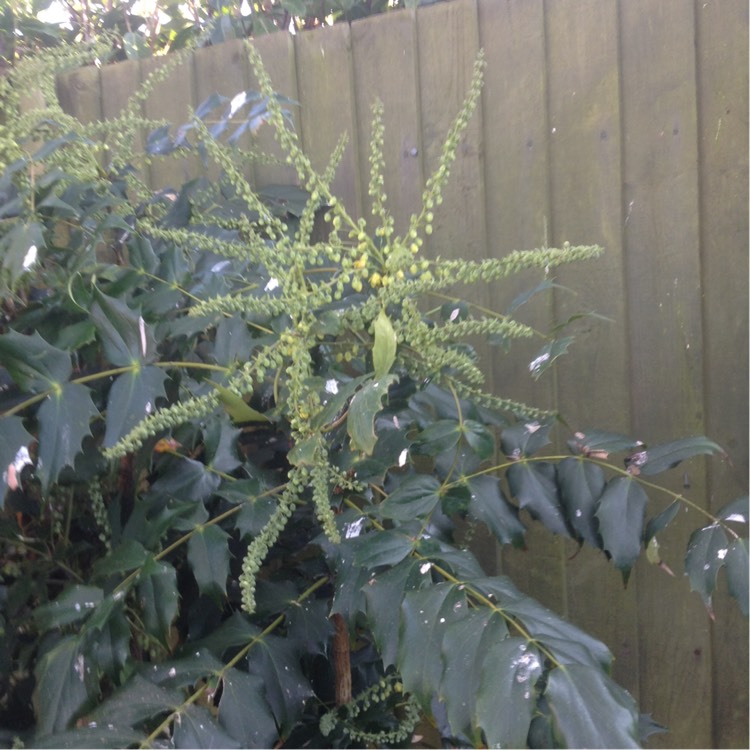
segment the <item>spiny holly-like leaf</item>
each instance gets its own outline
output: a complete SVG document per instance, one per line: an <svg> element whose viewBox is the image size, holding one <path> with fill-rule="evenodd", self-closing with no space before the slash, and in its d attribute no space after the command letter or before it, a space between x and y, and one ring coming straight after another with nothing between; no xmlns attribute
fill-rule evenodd
<svg viewBox="0 0 750 750"><path fill-rule="evenodd" d="M400 530L386 530L375 533L365 534L353 540L354 556L355 563L360 566L369 569L384 565L394 565L400 562L414 549L416 541Z"/></svg>
<svg viewBox="0 0 750 750"><path fill-rule="evenodd" d="M685 559L685 569L690 581L691 589L699 593L710 612L712 608L712 595L716 585L716 581L719 570L726 564L729 551L729 544L726 533L719 524L711 525L694 531L690 538Z"/></svg>
<svg viewBox="0 0 750 750"><path fill-rule="evenodd" d="M175 569L171 565L151 560L142 568L137 589L137 600L142 610L142 619L148 633L163 642L167 642L170 627L177 613L179 597Z"/></svg>
<svg viewBox="0 0 750 750"><path fill-rule="evenodd" d="M53 648L42 655L38 661L35 670L36 685L33 696L34 709L37 721L36 732L39 737L67 729L71 721L84 707L90 696L90 690L95 687L92 674L96 672L96 665L88 664L80 646L80 642L78 636L67 636L58 642Z"/></svg>
<svg viewBox="0 0 750 750"><path fill-rule="evenodd" d="M367 605L367 612L374 639L385 667L397 664L398 637L400 624L400 604L406 592L418 589L429 573L430 566L413 559L408 559L384 572L369 579L363 589Z"/></svg>
<svg viewBox="0 0 750 750"><path fill-rule="evenodd" d="M571 532L561 505L556 478L556 469L553 464L546 462L531 463L525 462L519 462L511 465L506 473L510 489L514 497L518 499L521 508L526 508L534 518L539 519L551 532L571 537Z"/></svg>
<svg viewBox="0 0 750 750"><path fill-rule="evenodd" d="M474 477L467 482L471 494L468 509L469 516L476 520L482 521L502 544L511 543L516 546L523 546L525 527L518 517L518 511L507 499L501 489L500 480L496 477L484 475Z"/></svg>
<svg viewBox="0 0 750 750"><path fill-rule="evenodd" d="M506 456L515 458L528 457L533 455L550 442L549 437L551 423L528 422L504 429L501 435L501 449Z"/></svg>
<svg viewBox="0 0 750 750"><path fill-rule="evenodd" d="M212 494L218 487L221 481L220 477L209 471L203 463L186 457L175 457L157 480L152 485L151 492L157 494L165 494L182 501L189 500L203 500Z"/></svg>
<svg viewBox="0 0 750 750"><path fill-rule="evenodd" d="M616 477L609 482L602 494L596 514L599 524L599 531L603 540L603 547L611 556L616 567L621 570L626 581L632 567L640 553L646 504L648 499L640 485L629 477Z"/></svg>
<svg viewBox="0 0 750 750"><path fill-rule="evenodd" d="M42 632L79 621L91 614L103 597L103 590L97 587L78 585L73 585L66 589L54 600L36 608L33 613L37 626Z"/></svg>
<svg viewBox="0 0 750 750"><path fill-rule="evenodd" d="M679 500L675 500L664 510L648 521L644 534L644 544L648 545L655 535L667 527L676 516L682 504Z"/></svg>
<svg viewBox="0 0 750 750"><path fill-rule="evenodd" d="M352 398L347 419L347 430L351 440L353 449L361 451L368 455L372 454L377 439L374 429L374 422L376 414L382 409L382 399L387 393L389 387L396 379L396 375L389 374L369 382L360 390Z"/></svg>
<svg viewBox="0 0 750 750"><path fill-rule="evenodd" d="M542 673L542 661L536 649L532 647L522 638L510 637L498 642L488 643L483 665L477 700L477 722L484 731L489 747L525 747L537 700L536 684Z"/></svg>
<svg viewBox="0 0 750 750"><path fill-rule="evenodd" d="M748 571L749 566L748 559L748 539L737 538L730 546L726 557L728 588L730 594L737 599L741 611L746 618L749 612L748 605L749 590Z"/></svg>
<svg viewBox="0 0 750 750"><path fill-rule="evenodd" d="M110 363L116 366L127 366L137 362L152 361L156 351L155 339L151 327L147 325L139 313L129 308L122 300L105 295L95 286L94 291L94 303L91 308L90 314L99 334L105 354Z"/></svg>
<svg viewBox="0 0 750 750"><path fill-rule="evenodd" d="M651 447L646 451L646 462L640 467L640 473L646 475L653 475L674 467L684 460L699 455L710 455L715 454L724 455L723 449L716 443L702 436L683 439Z"/></svg>
<svg viewBox="0 0 750 750"><path fill-rule="evenodd" d="M414 453L421 455L436 456L455 447L461 438L460 423L455 419L441 419L427 425L420 433L414 441L412 449Z"/></svg>
<svg viewBox="0 0 750 750"><path fill-rule="evenodd" d="M569 347L575 339L571 336L566 336L555 340L547 344L539 351L534 359L529 363L528 367L534 379L538 379L552 364L557 358L566 353Z"/></svg>
<svg viewBox="0 0 750 750"><path fill-rule="evenodd" d="M638 733L638 715L635 703L630 695L610 679L603 671L583 665L569 665L551 670L548 677L545 695L553 716L555 732L562 744L567 747L608 748L639 748Z"/></svg>
<svg viewBox="0 0 750 750"><path fill-rule="evenodd" d="M506 622L498 613L486 608L469 609L465 607L460 609L460 616L446 628L441 655L445 664L439 696L445 704L450 726L454 736L461 734L471 737L477 735L477 721L476 700L481 691L477 691L487 653L493 645L501 642L508 634ZM495 698L491 693L488 697L493 702ZM479 736L474 744L479 745Z"/></svg>
<svg viewBox="0 0 750 750"><path fill-rule="evenodd" d="M33 438L25 429L21 418L12 415L0 419L0 511L3 507L5 495L8 484L10 468L14 463L19 455L19 451L29 445ZM13 472L17 474L17 469L13 465Z"/></svg>
<svg viewBox="0 0 750 750"><path fill-rule="evenodd" d="M748 524L750 521L750 498L747 494L736 499L721 509L717 514L717 518L727 521Z"/></svg>
<svg viewBox="0 0 750 750"><path fill-rule="evenodd" d="M495 438L491 431L483 424L474 420L467 419L463 423L463 428L462 432L468 444L481 460L485 460L489 458L494 454L495 446Z"/></svg>
<svg viewBox="0 0 750 750"><path fill-rule="evenodd" d="M229 565L230 559L228 545L229 534L215 524L214 525L199 527L188 541L188 559L197 582L201 593L214 596L221 600L226 592L226 583L229 572Z"/></svg>
<svg viewBox="0 0 750 750"><path fill-rule="evenodd" d="M30 222L26 223L17 223L0 237L0 283L13 290L23 274L32 268L36 261L38 249L45 247L43 226L37 222Z"/></svg>
<svg viewBox="0 0 750 750"><path fill-rule="evenodd" d="M429 708L433 693L439 690L443 673L443 665L439 655L448 625L459 617L458 612L467 606L464 594L453 584L443 583L421 590L408 592L401 605L402 626L398 649L398 665L406 690L414 694L424 708Z"/></svg>
<svg viewBox="0 0 750 750"><path fill-rule="evenodd" d="M99 413L92 401L89 389L80 384L67 383L61 388L48 395L36 414L39 424L39 445L37 473L45 489L56 479L60 471L66 466L73 466L76 455L80 452L82 440L91 433L89 424Z"/></svg>
<svg viewBox="0 0 750 750"><path fill-rule="evenodd" d="M229 749L243 747L222 728L212 714L207 708L193 704L182 710L179 715L179 721L175 722L173 738L174 747L187 749L202 748L225 748Z"/></svg>
<svg viewBox="0 0 750 750"><path fill-rule="evenodd" d="M404 480L378 507L378 511L383 517L403 521L424 517L433 511L440 500L440 481L432 475L417 475Z"/></svg>
<svg viewBox="0 0 750 750"><path fill-rule="evenodd" d="M599 430L588 429L581 432L577 432L572 440L568 441L569 448L576 454L606 458L609 454L622 451L629 451L642 446L642 442L620 433L612 433Z"/></svg>
<svg viewBox="0 0 750 750"><path fill-rule="evenodd" d="M36 332L27 336L12 330L0 336L0 361L20 388L25 391L42 392L59 387L69 379L72 369L70 354L49 344Z"/></svg>
<svg viewBox="0 0 750 750"><path fill-rule="evenodd" d="M273 747L278 737L278 731L269 705L265 698L264 682L261 677L235 669L230 669L226 673L222 682L222 691L218 709L219 723L242 748L256 748Z"/></svg>
<svg viewBox="0 0 750 750"><path fill-rule="evenodd" d="M274 636L267 636L258 642L258 648L253 649L248 656L249 671L262 679L265 685L265 696L272 709L277 722L282 732L288 732L301 715L306 701L313 693L312 687L300 668L300 657L295 645L282 638Z"/></svg>
<svg viewBox="0 0 750 750"><path fill-rule="evenodd" d="M395 359L397 347L397 338L392 324L388 316L382 308L380 313L373 323L373 332L374 336L372 353L375 378L379 378L388 374Z"/></svg>
<svg viewBox="0 0 750 750"><path fill-rule="evenodd" d="M111 722L103 723L90 722L89 725L63 732L59 732L43 737L34 739L34 747L42 749L49 748L53 750L99 750L106 749L117 750L121 748L139 745L145 738L145 732L116 725Z"/></svg>
<svg viewBox="0 0 750 750"><path fill-rule="evenodd" d="M605 486L604 474L599 466L574 458L567 458L558 464L557 473L561 499L569 522L579 538L596 548L601 547L601 541L595 516L596 506Z"/></svg>
<svg viewBox="0 0 750 750"><path fill-rule="evenodd" d="M106 416L106 430L103 443L104 449L114 445L138 423L156 410L156 400L165 397L164 384L166 373L160 368L152 366L136 367L120 375L113 384L109 392Z"/></svg>

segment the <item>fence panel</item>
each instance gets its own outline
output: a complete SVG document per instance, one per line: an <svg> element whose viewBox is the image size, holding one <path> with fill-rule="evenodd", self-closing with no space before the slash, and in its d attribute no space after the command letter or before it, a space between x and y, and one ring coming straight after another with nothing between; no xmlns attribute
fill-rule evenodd
<svg viewBox="0 0 750 750"><path fill-rule="evenodd" d="M277 90L301 103L294 116L303 142L316 166L323 169L341 132L348 133L349 142L334 186L351 212L369 217L368 183L372 101L380 97L385 107L385 190L399 231L419 207L423 182L438 160L443 137L464 96L476 50L485 48L487 65L482 103L462 143L431 243L430 252L476 258L566 241L603 243L605 258L556 275L579 296L557 291L552 303L528 304L523 319L543 329L575 310L591 309L610 317L612 322L592 322L552 377L533 382L527 366L535 350L519 343L508 356L484 349L497 393L547 407L559 404L572 426L600 425L653 442L704 432L729 449L735 469L693 461L672 486L707 508L745 492L748 469L748 177L748 8L743 0L708 3L697 0L569 0L453 0L412 11L395 12L294 37L279 33L257 41ZM748 747L747 624L720 591L715 625L680 574L687 534L701 519L686 513L663 542L664 559L679 575L673 580L640 562L626 590L604 557L538 531L529 533L530 553L504 550L499 564L521 587L603 639L616 654L615 675L671 733L651 738L651 747ZM143 108L149 116L182 122L188 110L215 90L230 96L255 84L240 41L197 52L165 82ZM61 76L58 93L67 110L86 119L116 114L156 62L127 63ZM539 274L526 274L507 285L492 285L474 301L504 311L516 294L538 284ZM258 186L295 179L288 166L257 165L252 176ZM184 178L167 162L143 173L153 188ZM482 562L492 565L496 551L487 547ZM266 132L259 145L275 148Z"/></svg>

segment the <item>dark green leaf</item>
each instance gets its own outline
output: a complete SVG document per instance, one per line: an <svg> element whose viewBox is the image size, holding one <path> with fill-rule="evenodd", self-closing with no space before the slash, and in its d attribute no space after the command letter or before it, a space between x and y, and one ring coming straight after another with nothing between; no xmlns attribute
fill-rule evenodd
<svg viewBox="0 0 750 750"><path fill-rule="evenodd" d="M276 726L270 707L266 701L263 681L260 677L231 668L226 673L222 682L222 693L218 708L218 718L221 725L242 748L258 748L273 747L278 737Z"/></svg>
<svg viewBox="0 0 750 750"><path fill-rule="evenodd" d="M421 431L413 443L413 450L415 454L432 456L436 456L455 447L458 443L461 437L460 423L453 419L442 419L430 424Z"/></svg>
<svg viewBox="0 0 750 750"><path fill-rule="evenodd" d="M0 361L20 388L25 391L43 392L60 386L68 380L72 371L72 367L69 354L51 345L36 332L30 335L24 335L10 329L8 332L0 336Z"/></svg>
<svg viewBox="0 0 750 750"><path fill-rule="evenodd" d="M484 660L477 699L477 722L484 731L489 747L525 747L537 697L536 684L543 670L538 652L522 638L510 637L488 645Z"/></svg>
<svg viewBox="0 0 750 750"><path fill-rule="evenodd" d="M78 636L68 636L59 641L55 646L40 657L34 671L36 685L33 696L34 709L37 721L36 732L39 737L69 728L70 723L85 705L89 698L92 685L92 665L88 664L80 648L80 642Z"/></svg>
<svg viewBox="0 0 750 750"><path fill-rule="evenodd" d="M599 531L603 540L603 548L610 554L615 565L627 577L640 552L646 506L648 498L640 485L629 477L616 477L608 483L601 497L596 516L599 522Z"/></svg>
<svg viewBox="0 0 750 750"><path fill-rule="evenodd" d="M494 455L495 447L495 439L493 433L483 424L474 420L466 419L463 424L463 434L468 444L481 460L486 460Z"/></svg>
<svg viewBox="0 0 750 750"><path fill-rule="evenodd" d="M507 472L507 477L510 489L514 497L518 499L520 507L528 510L534 518L540 520L551 532L567 536L572 536L561 504L556 479L556 470L553 464L546 462L531 463L527 462L520 462L511 464Z"/></svg>
<svg viewBox="0 0 750 750"><path fill-rule="evenodd" d="M133 674L123 686L118 689L107 699L101 703L87 716L88 720L99 725L115 722L119 727L134 727L149 719L174 710L181 705L184 699L179 690L161 687L138 674Z"/></svg>
<svg viewBox="0 0 750 750"><path fill-rule="evenodd" d="M382 399L387 393L389 387L396 379L395 375L389 374L368 383L354 395L350 403L347 421L347 429L354 450L361 451L368 455L372 454L376 441L374 426L375 417L382 408Z"/></svg>
<svg viewBox="0 0 750 750"><path fill-rule="evenodd" d="M611 433L593 429L576 433L573 440L568 441L569 447L577 454L585 455L600 454L600 458L605 458L611 453L633 450L642 446L642 442L619 433Z"/></svg>
<svg viewBox="0 0 750 750"><path fill-rule="evenodd" d="M288 732L301 715L306 701L313 693L311 686L300 667L299 655L294 646L285 639L274 636L267 636L258 642L258 647L252 650L248 657L249 671L263 679L265 687L265 696L271 706L278 725L283 733Z"/></svg>
<svg viewBox="0 0 750 750"><path fill-rule="evenodd" d="M682 504L679 500L675 500L664 510L648 521L644 534L644 545L648 545L652 538L666 528L676 516Z"/></svg>
<svg viewBox="0 0 750 750"><path fill-rule="evenodd" d="M35 738L33 745L36 748L49 748L53 750L94 750L107 749L118 750L122 748L139 745L146 737L144 732L116 725L110 722L101 725L95 723L72 730L57 733L40 738Z"/></svg>
<svg viewBox="0 0 750 750"><path fill-rule="evenodd" d="M729 551L729 544L726 533L722 527L717 524L711 525L694 531L690 538L685 559L685 569L690 581L691 589L699 593L703 599L705 605L710 611L712 595L715 588L718 571L726 564Z"/></svg>
<svg viewBox="0 0 750 750"><path fill-rule="evenodd" d="M747 524L750 520L750 509L749 496L745 495L736 499L720 510L717 514L717 518L728 521L733 522L743 523Z"/></svg>
<svg viewBox="0 0 750 750"><path fill-rule="evenodd" d="M148 633L163 642L167 642L171 625L177 613L179 597L175 570L171 565L151 560L143 567L137 588L137 599L141 607L143 615L143 622Z"/></svg>
<svg viewBox="0 0 750 750"><path fill-rule="evenodd" d="M203 500L213 494L218 487L221 481L220 477L214 473L209 471L203 463L186 457L176 458L169 465L169 466L153 484L150 491L155 494L164 494L178 499L182 501L191 500Z"/></svg>
<svg viewBox="0 0 750 750"><path fill-rule="evenodd" d="M45 246L44 237L44 230L41 224L34 222L29 223L15 223L4 235L0 235L0 283L4 282L12 291L21 277L26 271L30 270L36 261L38 249Z"/></svg>
<svg viewBox="0 0 750 750"><path fill-rule="evenodd" d="M445 704L450 726L454 737L462 734L471 737L475 732L477 722L476 699L483 692L478 690L486 655L492 646L501 642L508 634L506 621L497 613L487 608L461 608L462 615L447 627L442 643L442 657L445 664L440 692L440 698ZM487 698L492 699L491 693Z"/></svg>
<svg viewBox="0 0 750 750"><path fill-rule="evenodd" d="M462 616L462 609L467 606L464 594L453 584L441 583L422 590L408 592L401 605L402 627L398 648L398 662L405 689L414 694L424 708L429 709L433 693L439 690L443 672L443 662L438 656L441 652L443 639L448 625Z"/></svg>
<svg viewBox="0 0 750 750"><path fill-rule="evenodd" d="M528 422L504 429L501 434L501 449L506 456L514 458L530 457L550 443L549 432L551 428L551 423Z"/></svg>
<svg viewBox="0 0 750 750"><path fill-rule="evenodd" d="M529 363L528 367L534 379L538 379L552 364L557 358L566 353L569 347L575 339L571 336L556 339L542 347L533 360Z"/></svg>
<svg viewBox="0 0 750 750"><path fill-rule="evenodd" d="M23 426L23 420L16 416L7 416L0 419L0 510L2 510L7 487L9 472L9 467L15 463L21 449L29 445L33 439ZM14 466L13 472L18 473L18 469Z"/></svg>
<svg viewBox="0 0 750 750"><path fill-rule="evenodd" d="M699 455L708 455L717 454L724 455L723 449L716 443L702 436L698 436L679 440L655 446L648 448L646 462L639 467L642 475L653 475L674 467L684 460Z"/></svg>
<svg viewBox="0 0 750 750"><path fill-rule="evenodd" d="M151 665L142 665L142 675L152 682L163 687L173 689L191 686L205 679L220 676L225 665L216 658L206 644L204 639L200 648L196 642L189 645L190 650L187 654L171 660ZM243 646L252 636L249 637L242 642Z"/></svg>
<svg viewBox="0 0 750 750"><path fill-rule="evenodd" d="M638 748L638 715L634 701L626 691L617 685L601 671L587 666L570 665L550 670L545 694L554 719L556 733L566 747L607 748Z"/></svg>
<svg viewBox="0 0 750 750"><path fill-rule="evenodd" d="M499 478L492 476L484 475L471 478L468 483L471 495L468 511L470 517L476 520L482 521L502 544L511 543L516 546L522 546L525 531L525 527L518 517L518 511L507 499L502 491Z"/></svg>
<svg viewBox="0 0 750 750"><path fill-rule="evenodd" d="M604 471L598 466L575 458L567 458L558 464L557 475L562 503L569 523L579 538L596 548L600 548L602 543L598 530L598 525L595 517L596 505L605 487Z"/></svg>
<svg viewBox="0 0 750 750"><path fill-rule="evenodd" d="M373 359L374 375L376 379L386 376L390 371L392 365L395 360L397 345L396 335L391 322L384 310L382 309L373 323L373 334L374 336L372 354Z"/></svg>
<svg viewBox="0 0 750 750"><path fill-rule="evenodd" d="M744 616L748 617L748 593L750 588L748 578L748 539L739 539L733 540L726 557L728 588L729 592L738 602L740 609Z"/></svg>
<svg viewBox="0 0 750 750"><path fill-rule="evenodd" d="M99 672L113 680L122 674L131 658L131 635L130 626L120 606L115 616L110 616L108 620L95 630L90 630L91 636L86 649L96 665ZM91 629L92 621L88 621L87 627Z"/></svg>
<svg viewBox="0 0 750 750"><path fill-rule="evenodd" d="M106 295L94 287L94 301L90 314L99 334L105 354L110 363L116 366L129 366L136 362L145 362L153 359L156 349L154 335L139 313L129 308L122 300Z"/></svg>
<svg viewBox="0 0 750 750"><path fill-rule="evenodd" d="M80 384L67 383L61 388L48 395L37 412L37 418L39 422L39 445L37 473L44 489L56 479L60 471L65 467L74 465L76 455L80 452L83 439L91 434L90 423L99 414L92 401L89 389Z"/></svg>
<svg viewBox="0 0 750 750"><path fill-rule="evenodd" d="M81 620L91 614L103 597L103 590L97 587L78 585L72 585L66 589L54 600L34 609L34 619L39 629L43 632L54 628L58 628Z"/></svg>
<svg viewBox="0 0 750 750"><path fill-rule="evenodd" d="M221 600L225 596L227 578L229 574L229 554L228 543L229 535L217 525L199 527L188 541L188 559L197 582L201 593L217 597Z"/></svg>
<svg viewBox="0 0 750 750"><path fill-rule="evenodd" d="M394 530L386 530L381 532L365 534L355 539L353 545L356 564L365 568L370 569L383 565L395 565L404 559L414 548L416 542L404 533Z"/></svg>
<svg viewBox="0 0 750 750"><path fill-rule="evenodd" d="M166 373L160 368L153 366L137 367L122 374L115 380L109 392L106 416L106 430L103 443L104 449L113 446L137 424L156 410L156 400L165 397L164 384Z"/></svg>
<svg viewBox="0 0 750 750"><path fill-rule="evenodd" d="M381 516L402 521L406 521L426 516L432 512L440 500L440 481L432 475L416 475L406 479L377 507Z"/></svg>
<svg viewBox="0 0 750 750"><path fill-rule="evenodd" d="M430 580L429 575L430 566L412 559L408 559L382 573L371 578L363 588L364 594L367 604L367 615L376 645L385 667L397 664L397 655L400 620L400 605L406 592L418 589L425 579Z"/></svg>
<svg viewBox="0 0 750 750"><path fill-rule="evenodd" d="M222 728L207 708L193 704L182 710L179 715L179 721L175 722L174 732L172 740L175 748L183 748L193 750L197 748L238 748L242 746Z"/></svg>

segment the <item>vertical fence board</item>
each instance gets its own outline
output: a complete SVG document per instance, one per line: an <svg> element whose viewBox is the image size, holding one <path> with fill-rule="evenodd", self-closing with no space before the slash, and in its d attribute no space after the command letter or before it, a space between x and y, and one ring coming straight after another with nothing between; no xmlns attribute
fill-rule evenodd
<svg viewBox="0 0 750 750"><path fill-rule="evenodd" d="M633 423L637 436L650 443L702 432L702 344L698 234L697 147L693 11L689 2L662 3L651 0L631 0L621 4L623 125L624 129L625 235L631 353L630 369ZM654 746L708 747L711 742L711 656L708 618L697 596L689 594L684 580L669 580L642 561L636 567L640 621L640 684L643 708L670 727L670 735L654 737ZM669 529L670 546L664 550L664 559L673 570L681 571L687 534L701 519L699 515L682 513ZM691 499L703 504L706 492L704 462L692 461L688 467ZM658 480L683 493L682 479L667 480L666 475ZM665 685L690 685L690 690L665 690Z"/></svg>
<svg viewBox="0 0 750 750"><path fill-rule="evenodd" d="M486 188L486 226L489 256L499 257L511 251L541 247L547 239L550 213L548 186L549 181L547 92L544 9L543 0L498 3L493 0L485 0L479 4L480 41L487 58L483 96L484 173ZM528 552L505 548L502 554L502 568L520 587L560 614L565 611L564 546L561 539L552 537L532 521L527 536ZM502 396L545 408L554 406L551 378L532 379L527 366L543 343L540 338L513 342L509 353L495 351L493 357L495 390ZM544 277L540 271L530 271L490 286L491 308L504 312L520 292L533 289ZM550 318L550 297L545 294L533 300L519 310L515 317L540 331L547 330ZM529 564L531 554L537 563Z"/></svg>
<svg viewBox="0 0 750 750"><path fill-rule="evenodd" d="M276 92L293 100L299 101L297 86L294 40L289 33L269 34L253 41L256 46ZM294 168L286 165L284 161L285 155L277 143L271 128L265 126L258 133L255 139L255 145L261 152L276 156L279 160L279 164L256 164L254 171L258 186L298 184L299 181ZM302 139L301 128L300 107L291 105L290 110L296 131ZM253 71L250 70L250 88L256 88L257 84Z"/></svg>
<svg viewBox="0 0 750 750"><path fill-rule="evenodd" d="M325 36L318 34L299 34L296 39L297 75L300 99L303 103L300 111L305 150L317 170L324 171L340 137L346 133L347 145L332 184L332 192L342 200L348 212L355 218L362 215L362 202L361 185L358 172L358 155L357 124L350 27L343 23L326 30Z"/></svg>
<svg viewBox="0 0 750 750"><path fill-rule="evenodd" d="M388 199L388 208L394 218L397 233L403 232L408 227L410 215L421 207L422 180L419 104L415 16L412 11L385 14L353 23L351 27L353 48L357 126L357 138L359 146L359 170L362 188L364 216L369 217L372 203L367 191L370 173L369 154L372 121L371 106L378 97L383 102L385 134L383 168L385 189Z"/></svg>
<svg viewBox="0 0 750 750"><path fill-rule="evenodd" d="M172 58L150 58L141 61L141 76L144 81L153 74L155 78L154 87L144 105L144 112L147 118L167 120L172 130L188 121L189 111L193 101L193 56L186 54L181 62L173 67L162 81L157 72L162 65L172 65ZM157 157L152 160L150 171L150 186L156 191L167 187L178 189L187 180L196 176L200 170L200 161L196 158L177 155L173 158Z"/></svg>
<svg viewBox="0 0 750 750"><path fill-rule="evenodd" d="M573 427L584 430L600 424L627 434L629 426L627 339L622 249L621 144L619 94L618 14L616 0L583 0L573 3L546 2L550 128L552 244L559 246L564 242L601 244L607 251L602 258L588 263L562 267L555 272L560 284L577 292L556 291L556 318L561 321L584 309L608 316L612 321L586 320L572 328L576 336L571 355L560 359L557 365L557 398L564 417ZM569 544L567 566L567 615L594 634L606 639L616 658L614 673L623 685L638 695L637 646L637 614L634 585L625 591L618 574L602 554L586 546L577 554ZM591 600L608 600L608 607L591 608Z"/></svg>
<svg viewBox="0 0 750 750"><path fill-rule="evenodd" d="M748 117L748 3L735 0L719 4L696 1L695 7L697 28L700 179L700 232L703 286L706 425L708 434L725 447L734 463L734 470L709 464L709 494L716 509L733 497L743 493L748 470L748 392L747 383L748 361ZM748 637L736 638L735 633L747 633L747 622L722 588L715 601L716 621L712 627L714 663L714 747L748 748L748 728L747 674L736 665L748 663Z"/></svg>
<svg viewBox="0 0 750 750"><path fill-rule="evenodd" d="M233 40L217 46L196 50L194 54L194 68L195 108L213 94L218 94L231 98L242 91L249 89L249 64L244 42L240 40ZM217 179L219 172L217 165L210 163L204 174L210 179ZM239 141L239 147L246 149L252 147L252 138L246 133ZM252 181L253 171L251 166L245 177ZM222 108L216 108L216 117L223 113ZM240 111L246 114L247 107ZM206 124L210 126L211 122L207 120Z"/></svg>

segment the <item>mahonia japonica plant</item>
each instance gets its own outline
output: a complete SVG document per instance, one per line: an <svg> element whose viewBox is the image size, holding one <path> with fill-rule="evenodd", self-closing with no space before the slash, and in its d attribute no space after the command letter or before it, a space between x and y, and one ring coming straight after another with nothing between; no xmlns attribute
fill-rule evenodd
<svg viewBox="0 0 750 750"><path fill-rule="evenodd" d="M541 338L534 370L539 376L567 346L506 315L477 308L456 291L536 268L544 279L557 265L595 259L601 248L566 244L477 261L434 259L424 254L457 147L481 95L483 60L478 58L469 91L406 232L397 233L384 193L382 111L373 106L369 220L351 216L330 189L344 141L322 174L313 169L289 123L290 101L276 94L253 46L247 43L260 91L207 99L177 131L139 115L141 102L180 58L158 69L115 119L85 125L66 115L55 100L54 74L82 54L58 51L24 61L0 92L8 107L0 138L5 167L0 183L0 280L6 292L0 336L0 461L6 514L2 519L3 562L0 717L4 739L44 747L224 747L406 745L416 730L450 746L634 746L658 725L640 718L634 700L610 678L611 654L605 645L550 612L503 577L482 569L462 534L483 523L501 544L523 545L522 508L551 531L603 550L626 578L643 548L658 562L657 538L684 504L706 517L687 547L686 572L709 608L719 568L726 567L730 589L747 614L747 540L735 530L749 519L746 496L712 517L684 496L663 490L672 503L654 512L644 489L659 490L648 478L696 455L721 452L705 437L648 447L624 435L593 431L570 435L568 457L543 454L557 416L488 392L473 339ZM267 157L239 144L263 124L272 127L300 185L256 190L247 176L247 164ZM197 177L174 189L151 192L140 175L151 161L197 154L220 177ZM44 104L24 110L19 92L34 83ZM143 155L132 146L140 129L150 130ZM608 456L626 452L625 469Z"/></svg>

